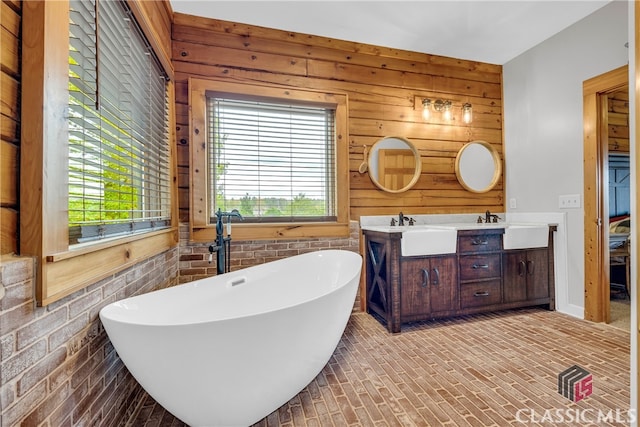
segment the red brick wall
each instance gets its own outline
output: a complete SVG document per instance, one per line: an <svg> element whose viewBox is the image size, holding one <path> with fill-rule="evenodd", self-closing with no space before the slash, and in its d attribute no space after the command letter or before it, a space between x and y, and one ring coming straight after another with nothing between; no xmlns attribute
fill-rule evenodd
<svg viewBox="0 0 640 427"><path fill-rule="evenodd" d="M33 293L34 267L32 258L3 255L0 265L0 288L4 288L6 294L0 301L0 426L36 426L44 422L48 426L85 425L119 426L129 419L142 396L142 389L129 373L117 355L98 318L99 310L107 304L126 297L177 284L178 249L176 248L142 262L134 267L107 278L46 307L35 307Z"/></svg>

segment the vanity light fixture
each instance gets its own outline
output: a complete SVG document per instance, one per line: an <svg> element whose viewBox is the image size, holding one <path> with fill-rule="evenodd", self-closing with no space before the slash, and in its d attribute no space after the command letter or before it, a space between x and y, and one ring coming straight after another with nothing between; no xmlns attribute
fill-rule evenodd
<svg viewBox="0 0 640 427"><path fill-rule="evenodd" d="M462 107L462 114L463 122L467 124L471 123L473 119L473 114L472 105L469 103L464 103Z"/></svg>
<svg viewBox="0 0 640 427"><path fill-rule="evenodd" d="M425 121L429 121L431 117L431 109L436 112L441 114L443 119L446 121L451 121L453 117L453 105L452 101L438 99L434 101L425 97L422 101L422 116ZM465 124L471 123L472 119L472 107L470 103L466 103L462 105L462 118Z"/></svg>

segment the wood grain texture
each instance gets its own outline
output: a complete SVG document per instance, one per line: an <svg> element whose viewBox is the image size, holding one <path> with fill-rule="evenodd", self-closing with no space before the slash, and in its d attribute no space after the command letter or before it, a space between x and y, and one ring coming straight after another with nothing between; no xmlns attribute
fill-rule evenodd
<svg viewBox="0 0 640 427"><path fill-rule="evenodd" d="M18 198L19 160L20 140L19 136L20 114L20 85L21 81L20 72L21 62L19 38L22 12L22 1L1 1L0 6L0 212L0 255L10 253L18 253L18 219L19 213Z"/></svg>
<svg viewBox="0 0 640 427"><path fill-rule="evenodd" d="M606 212L606 206L608 187L604 181L604 160L608 151L607 141L609 133L608 119L609 119L608 95L620 91L628 82L628 66L623 66L583 82L584 162L584 255L585 280L584 285L585 301L584 315L586 319L598 322L609 322L609 279L608 254L605 259L604 235L603 224L608 216Z"/></svg>
<svg viewBox="0 0 640 427"><path fill-rule="evenodd" d="M2 174L0 177L0 206L14 208L18 205L18 185L17 181L18 173L18 147L15 145L4 141L0 141L0 170L2 170Z"/></svg>
<svg viewBox="0 0 640 427"><path fill-rule="evenodd" d="M504 211L504 188L503 177L493 191L482 194L474 194L464 190L455 177L454 163L457 152L467 141L484 140L494 145L502 160L503 154L502 113L502 70L501 66L381 47L175 13L174 17L172 55L176 75L176 144L178 148L178 168L184 172L194 167L184 151L193 144L188 115L189 98L188 85L189 78L215 79L243 84L261 84L344 93L348 95L348 154L350 218L356 221L362 215L396 214L399 208L412 214ZM416 185L408 191L400 194L384 193L375 186L367 174L359 174L358 168L363 158L363 145L371 146L379 139L388 136L402 136L413 142L421 156L423 171ZM454 104L454 119L447 123L437 115L428 124L422 120L421 111L422 98L451 100ZM180 185L180 217L189 216L188 193L198 194L200 190ZM474 108L474 121L470 126L462 123L461 104L471 102Z"/></svg>
<svg viewBox="0 0 640 427"><path fill-rule="evenodd" d="M626 85L620 90L607 95L608 111L608 148L610 153L630 153L629 131L629 87Z"/></svg>

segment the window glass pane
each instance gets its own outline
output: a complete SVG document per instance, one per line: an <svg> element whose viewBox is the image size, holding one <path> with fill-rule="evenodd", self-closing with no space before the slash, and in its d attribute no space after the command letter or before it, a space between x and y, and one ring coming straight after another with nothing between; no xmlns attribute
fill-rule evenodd
<svg viewBox="0 0 640 427"><path fill-rule="evenodd" d="M164 74L126 5L119 1L100 1L96 11L96 1L70 0L69 108L69 210L70 244L168 226L170 218L168 120L168 99Z"/></svg>
<svg viewBox="0 0 640 427"><path fill-rule="evenodd" d="M335 113L333 109L304 105L294 105L243 99L232 99L212 96L208 98L210 218L214 218L216 210L229 211L237 208L247 221L274 221L335 220Z"/></svg>

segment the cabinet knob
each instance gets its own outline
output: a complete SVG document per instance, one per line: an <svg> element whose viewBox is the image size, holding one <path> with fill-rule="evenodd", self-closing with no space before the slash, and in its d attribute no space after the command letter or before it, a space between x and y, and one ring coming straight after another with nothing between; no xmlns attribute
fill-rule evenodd
<svg viewBox="0 0 640 427"><path fill-rule="evenodd" d="M434 274L435 278L434 277L433 285L435 286L439 285L440 276L439 275L439 271L437 267L433 269Z"/></svg>
<svg viewBox="0 0 640 427"><path fill-rule="evenodd" d="M489 292L487 291L484 291L480 292L476 292L474 293L474 297L482 297L489 296Z"/></svg>

